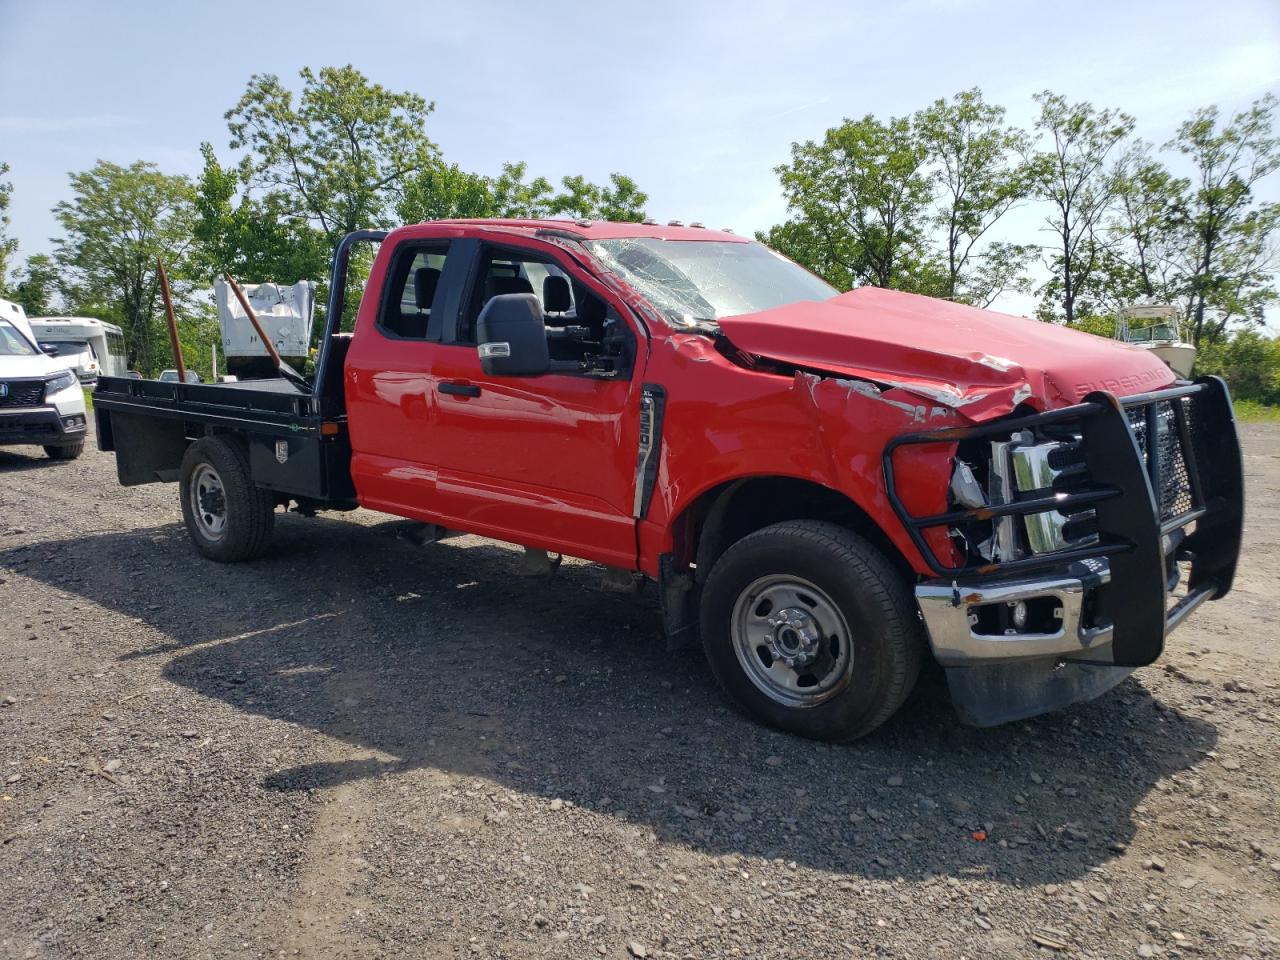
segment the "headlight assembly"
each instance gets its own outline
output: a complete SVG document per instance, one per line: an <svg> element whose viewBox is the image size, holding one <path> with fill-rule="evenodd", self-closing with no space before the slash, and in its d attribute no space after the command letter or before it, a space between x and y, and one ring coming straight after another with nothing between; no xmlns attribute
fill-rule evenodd
<svg viewBox="0 0 1280 960"><path fill-rule="evenodd" d="M971 462L956 458L950 486L951 503L970 508L992 507L1034 500L1064 501L1085 474L1084 457L1077 438L1069 435L1061 439L1043 439L1026 430L1010 434L1007 440L994 441L968 451ZM1018 516L1008 515L993 516L987 531L974 536L974 531L952 530L985 559L992 562L1006 562L1077 547L1095 540L1092 509L1064 508L1067 512L1050 507ZM985 490L977 475L986 477ZM975 459L974 453L987 455Z"/></svg>
<svg viewBox="0 0 1280 960"><path fill-rule="evenodd" d="M46 395L52 395L61 392L77 385L79 381L75 373L69 370L58 373L46 381Z"/></svg>

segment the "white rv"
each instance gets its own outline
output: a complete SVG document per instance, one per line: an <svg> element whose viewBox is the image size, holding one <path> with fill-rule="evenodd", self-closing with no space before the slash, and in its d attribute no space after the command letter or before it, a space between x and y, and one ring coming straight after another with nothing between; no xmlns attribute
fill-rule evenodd
<svg viewBox="0 0 1280 960"><path fill-rule="evenodd" d="M31 328L39 345L67 363L84 383L92 383L100 376L126 376L128 367L123 333L120 327L94 318L78 317L30 317Z"/></svg>

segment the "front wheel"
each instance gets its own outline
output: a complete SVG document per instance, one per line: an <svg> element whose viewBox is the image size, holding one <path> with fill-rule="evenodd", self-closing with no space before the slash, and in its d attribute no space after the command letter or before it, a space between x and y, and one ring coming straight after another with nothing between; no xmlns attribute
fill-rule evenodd
<svg viewBox="0 0 1280 960"><path fill-rule="evenodd" d="M701 623L704 648L713 672L731 699L750 717L780 729L820 740L847 741L866 735L888 719L909 694L920 669L924 640L908 583L875 546L845 528L819 521L790 521L763 528L732 545L716 562L702 592Z"/></svg>
<svg viewBox="0 0 1280 960"><path fill-rule="evenodd" d="M71 444L51 445L44 446L44 451L49 458L53 460L70 460L78 458L83 451L84 445L84 441Z"/></svg>
<svg viewBox="0 0 1280 960"><path fill-rule="evenodd" d="M206 437L191 444L183 458L180 477L180 488L184 521L192 543L203 555L221 562L234 562L258 557L267 548L273 528L274 504L271 494L253 485L249 464L242 447L233 441L215 437Z"/></svg>

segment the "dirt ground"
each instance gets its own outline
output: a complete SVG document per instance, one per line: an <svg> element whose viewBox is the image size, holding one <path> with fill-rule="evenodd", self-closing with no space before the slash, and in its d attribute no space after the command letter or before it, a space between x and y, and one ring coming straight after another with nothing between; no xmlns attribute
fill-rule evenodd
<svg viewBox="0 0 1280 960"><path fill-rule="evenodd" d="M362 512L337 519L279 517L275 547L263 561L225 568L199 558L187 544L174 485L119 489L111 456L90 452L68 464L0 450L0 958L443 957L1280 957L1280 583L1280 427L1246 426L1247 549L1234 594L1204 608L1172 637L1165 657L1098 701L1051 716L986 731L958 727L939 682L924 682L898 716L869 740L841 748L800 740L753 725L725 706L698 654L664 652L655 607L595 590L599 568L569 562L549 581L517 578L518 551L473 537L417 548L386 518Z"/></svg>

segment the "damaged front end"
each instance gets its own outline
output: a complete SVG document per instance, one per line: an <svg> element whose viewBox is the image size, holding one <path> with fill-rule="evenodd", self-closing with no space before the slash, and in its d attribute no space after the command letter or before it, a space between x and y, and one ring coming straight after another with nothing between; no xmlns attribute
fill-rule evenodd
<svg viewBox="0 0 1280 960"><path fill-rule="evenodd" d="M884 474L890 501L936 578L917 585L916 594L937 660L946 668L954 700L964 720L984 726L1036 714L1097 695L1161 654L1166 636L1204 601L1222 597L1231 588L1242 529L1242 483L1238 439L1226 385L1212 377L1194 383L1119 399L1106 392L1089 393L1081 403L1061 409L955 429L908 434L892 439L884 451ZM897 462L908 448L938 449L938 443L955 444L947 510L929 514L914 510L899 493ZM943 536L952 549L936 549Z"/></svg>

